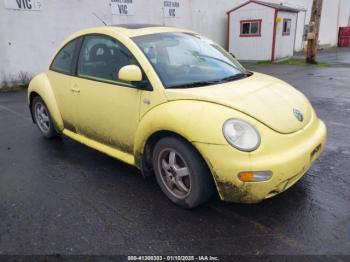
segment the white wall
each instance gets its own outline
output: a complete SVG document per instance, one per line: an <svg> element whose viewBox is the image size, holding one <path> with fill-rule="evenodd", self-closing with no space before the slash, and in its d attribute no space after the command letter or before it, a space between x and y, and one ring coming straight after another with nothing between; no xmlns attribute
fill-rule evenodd
<svg viewBox="0 0 350 262"><path fill-rule="evenodd" d="M191 6L192 8L192 23L191 28L211 38L220 44L224 47L226 47L227 37L227 16L226 12L243 3L247 0L188 0L192 2Z"/></svg>
<svg viewBox="0 0 350 262"><path fill-rule="evenodd" d="M320 27L319 40L319 44L322 45L336 45L338 41L338 25L339 23L338 18L338 14L340 6L340 0L334 0L328 1L330 0L323 1L321 20ZM334 19L329 19L329 18L333 18ZM329 17L328 19L326 18Z"/></svg>
<svg viewBox="0 0 350 262"><path fill-rule="evenodd" d="M4 1L0 1L0 31L1 35L0 48L1 52L0 71L0 78L5 79L16 78L20 71L27 72L32 75L44 70L47 66L55 50L66 37L76 31L86 27L96 26L101 23L91 14L94 11L98 13L104 18L110 18L110 8L107 0L99 0L101 3L97 6L96 1L88 0L81 1L61 0L48 1L42 1L42 11L22 11L5 9L4 5Z"/></svg>
<svg viewBox="0 0 350 262"><path fill-rule="evenodd" d="M277 59L289 57L293 56L294 46L296 27L297 18L297 14L296 13L286 12L279 11L277 16L281 18L281 22L277 24L276 33L275 54L275 59ZM291 28L290 35L284 35L282 34L283 30L283 19L291 19Z"/></svg>
<svg viewBox="0 0 350 262"><path fill-rule="evenodd" d="M111 14L110 0L41 0L42 6L42 11L24 11L5 9L4 1L0 1L0 32L1 36L0 47L0 82L4 79L16 79L21 71L26 72L30 75L33 75L44 70L48 65L54 52L61 43L71 34L84 28L96 26L100 26L103 24L92 14L95 13L109 24L137 23L160 24L189 28L191 28L191 2L186 0L177 0L182 4L180 18L165 18L162 10L163 0L156 0L140 1L135 4L134 16L119 16Z"/></svg>
<svg viewBox="0 0 350 262"><path fill-rule="evenodd" d="M340 26L346 26L350 25L349 23L350 15L350 0L324 0L323 3L321 19L319 41L319 45L329 45L333 46L338 44L338 32ZM336 28L336 30L333 29Z"/></svg>
<svg viewBox="0 0 350 262"><path fill-rule="evenodd" d="M350 1L348 0L342 0L340 1L339 16L339 26L350 26Z"/></svg>
<svg viewBox="0 0 350 262"><path fill-rule="evenodd" d="M110 24L127 23L152 23L170 25L192 29L213 39L222 45L226 46L227 18L227 11L247 1L245 0L179 0L183 6L180 18L164 18L162 10L163 0L133 0L135 4L134 16L123 17L112 15L108 0L42 0L42 11L17 11L5 9L4 4L5 0L1 0L0 5L0 81L5 78L16 77L20 71L24 71L35 74L45 69L49 62L52 54L59 44L70 34L80 29L102 24L91 14L94 12ZM344 26L348 24L350 11L350 0L324 0L324 6L322 14L320 37L321 44L329 43L333 45L337 44L337 25ZM312 0L265 0L271 2L278 3L282 2L289 6L307 9L305 22L309 22ZM302 15L300 14L295 48L299 51L302 47L301 37L304 24Z"/></svg>
<svg viewBox="0 0 350 262"><path fill-rule="evenodd" d="M273 32L274 22L274 9L258 4L251 3L240 8L230 13L230 42L229 51L233 53L240 60L271 60L272 46ZM240 37L240 21L245 20L254 20L257 19L262 19L261 26L261 36L257 37Z"/></svg>
<svg viewBox="0 0 350 262"><path fill-rule="evenodd" d="M300 51L304 49L304 35L303 37L304 32L304 28L306 21L307 23L306 17L307 13L306 10L302 10L297 14L297 18L296 27L297 25L296 32L295 43L294 47L294 51Z"/></svg>

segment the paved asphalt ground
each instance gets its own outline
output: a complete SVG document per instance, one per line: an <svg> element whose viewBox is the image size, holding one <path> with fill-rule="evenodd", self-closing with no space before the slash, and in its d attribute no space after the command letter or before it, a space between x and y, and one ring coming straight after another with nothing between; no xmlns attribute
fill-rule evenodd
<svg viewBox="0 0 350 262"><path fill-rule="evenodd" d="M26 102L25 92L7 93L0 94L0 254L129 254L209 254L213 255L244 254L287 254L350 255L350 67L341 66L325 68L311 66L265 65L255 66L254 70L270 74L285 80L300 90L310 99L318 114L326 123L329 134L325 152L309 171L295 186L278 196L255 205L245 205L222 202L216 199L192 211L184 210L170 203L162 193L154 180L145 180L136 169L64 137L60 140L48 141L43 139L31 121ZM338 257L335 261L347 261Z"/></svg>

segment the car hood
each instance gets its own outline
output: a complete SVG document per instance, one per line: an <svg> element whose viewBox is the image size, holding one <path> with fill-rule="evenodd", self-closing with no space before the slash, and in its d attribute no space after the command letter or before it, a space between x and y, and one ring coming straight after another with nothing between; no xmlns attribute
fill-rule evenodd
<svg viewBox="0 0 350 262"><path fill-rule="evenodd" d="M246 114L256 119L277 132L286 134L295 132L303 128L311 120L312 108L309 102L302 93L298 91L286 83L273 77L259 73L254 73L252 76L242 79L226 83L201 87L177 89L166 89L165 93L169 101L180 100L194 100L205 101L227 106ZM295 113L295 109L303 115L303 121L298 120Z"/></svg>

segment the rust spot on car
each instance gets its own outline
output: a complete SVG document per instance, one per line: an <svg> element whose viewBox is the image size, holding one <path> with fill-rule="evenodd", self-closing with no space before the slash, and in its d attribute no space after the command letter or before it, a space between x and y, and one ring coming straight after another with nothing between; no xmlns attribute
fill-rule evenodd
<svg viewBox="0 0 350 262"><path fill-rule="evenodd" d="M249 192L249 186L245 183L240 187L231 182L222 180L219 175L218 176L211 162L207 159L205 159L206 162L211 172L215 182L217 190L222 200L227 201L234 202L255 203L260 201L255 200Z"/></svg>
<svg viewBox="0 0 350 262"><path fill-rule="evenodd" d="M250 197L247 196L249 195L247 191L243 188L240 188L230 182L217 180L217 184L218 190L223 200L227 201L238 202L247 202L246 199Z"/></svg>
<svg viewBox="0 0 350 262"><path fill-rule="evenodd" d="M212 172L213 176L216 183L217 189L220 196L222 200L231 202L248 203L255 203L260 202L259 200L255 199L253 195L249 191L249 184L245 183L240 187L231 182L222 180L213 170Z"/></svg>

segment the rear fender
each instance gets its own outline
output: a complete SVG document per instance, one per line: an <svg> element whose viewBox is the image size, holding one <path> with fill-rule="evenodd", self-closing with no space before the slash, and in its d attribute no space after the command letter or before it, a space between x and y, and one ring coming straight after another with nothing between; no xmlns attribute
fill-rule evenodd
<svg viewBox="0 0 350 262"><path fill-rule="evenodd" d="M64 129L63 121L60 113L52 87L46 74L42 73L33 78L28 88L28 103L30 107L31 113L32 113L31 107L31 103L34 95L39 95L45 103L50 113L53 122L57 131L60 132Z"/></svg>

